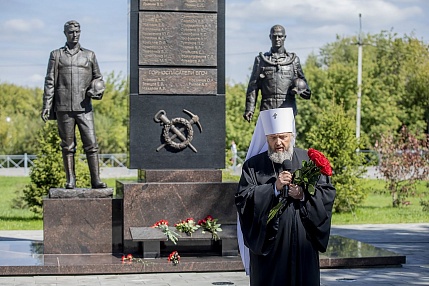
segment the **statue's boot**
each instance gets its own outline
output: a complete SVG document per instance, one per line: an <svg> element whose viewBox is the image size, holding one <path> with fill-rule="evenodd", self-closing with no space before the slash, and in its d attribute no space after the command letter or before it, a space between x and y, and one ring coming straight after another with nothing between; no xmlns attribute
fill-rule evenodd
<svg viewBox="0 0 429 286"><path fill-rule="evenodd" d="M71 153L65 154L63 152L63 157L64 167L66 175L66 183L65 188L68 189L74 189L76 184L75 169L74 153L70 154Z"/></svg>
<svg viewBox="0 0 429 286"><path fill-rule="evenodd" d="M87 153L86 155L88 163L89 171L90 171L91 183L92 188L95 189L107 188L107 184L101 181L99 175L99 166L98 153Z"/></svg>

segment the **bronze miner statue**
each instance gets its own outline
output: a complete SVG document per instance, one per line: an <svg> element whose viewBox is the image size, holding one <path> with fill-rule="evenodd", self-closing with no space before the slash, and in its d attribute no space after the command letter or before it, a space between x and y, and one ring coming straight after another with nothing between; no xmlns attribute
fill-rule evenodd
<svg viewBox="0 0 429 286"><path fill-rule="evenodd" d="M311 91L303 73L299 58L296 54L286 51L284 44L286 37L285 28L280 25L275 25L271 28L269 37L272 43L272 46L269 52L259 54L255 59L247 90L245 112L243 116L246 121L250 122L253 116L259 91L260 89L262 96L260 110L288 107L292 107L295 115L297 114L297 109L295 95L298 94L305 99L310 99L311 95Z"/></svg>
<svg viewBox="0 0 429 286"><path fill-rule="evenodd" d="M75 169L75 157L76 145L75 128L79 129L90 172L92 189L107 188L105 183L100 180L99 171L98 146L95 133L91 99L101 99L103 95L105 86L94 52L84 48L79 43L81 30L80 25L76 20L65 22L64 31L67 41L65 46L51 52L48 64L44 87L42 118L45 122L49 119L56 119L61 140L62 154L66 176L66 189L74 189L76 184Z"/></svg>

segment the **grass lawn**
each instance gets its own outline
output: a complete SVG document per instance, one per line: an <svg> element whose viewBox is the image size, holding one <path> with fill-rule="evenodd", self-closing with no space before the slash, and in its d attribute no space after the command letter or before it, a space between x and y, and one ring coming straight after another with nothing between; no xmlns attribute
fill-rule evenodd
<svg viewBox="0 0 429 286"><path fill-rule="evenodd" d="M420 223L429 222L429 212L422 211L422 206L420 206L420 199L428 200L429 196L427 189L427 182L420 182L416 194L407 198L410 204L397 208L392 208L392 200L389 194L384 192L384 182L380 180L376 180L362 179L360 183L364 185L367 192L367 197L361 206L353 213L333 213L332 223L337 225L344 224L378 224L387 223L391 224L398 223ZM12 206L13 199L16 198L16 191L22 190L30 181L29 177L4 177L0 176L0 195L3 199L3 206L0 210L0 230L39 230L43 229L43 224L41 216L36 215L26 209L13 209ZM116 179L112 178L103 180L110 186L115 187L117 180L130 180L130 178L120 179ZM224 176L224 181L238 181L238 176Z"/></svg>
<svg viewBox="0 0 429 286"><path fill-rule="evenodd" d="M0 210L0 230L32 230L43 229L42 220L39 216L35 215L30 211L26 209L12 209L12 201L16 196L15 192L24 188L24 186L30 182L30 177L0 177L0 197L2 197L2 204L3 206Z"/></svg>
<svg viewBox="0 0 429 286"><path fill-rule="evenodd" d="M2 204L3 206L0 210L0 230L43 230L43 221L41 216L35 214L27 209L16 209L12 208L13 203L13 199L17 197L16 192L22 190L26 184L30 183L30 177L10 177L0 176L0 197L2 197ZM115 187L116 183L116 180L123 180L114 178L112 179L103 179L103 181L107 183L109 187ZM130 180L130 178L126 178L125 180Z"/></svg>
<svg viewBox="0 0 429 286"><path fill-rule="evenodd" d="M389 193L385 192L385 182L381 180L369 179L361 179L361 183L365 188L367 193L367 197L361 206L353 213L334 213L332 219L332 224L384 224L407 223L425 223L429 222L429 211L423 211L420 203L420 199L429 200L429 194L427 184L425 181L419 182L416 193L406 198L406 201L410 203L397 208L392 208L392 199Z"/></svg>

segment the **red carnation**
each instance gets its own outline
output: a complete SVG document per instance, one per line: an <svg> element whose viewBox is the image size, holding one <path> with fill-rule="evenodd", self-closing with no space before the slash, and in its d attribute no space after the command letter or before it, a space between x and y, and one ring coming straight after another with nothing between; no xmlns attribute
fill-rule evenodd
<svg viewBox="0 0 429 286"><path fill-rule="evenodd" d="M329 160L320 152L312 148L309 148L307 153L310 160L302 162L302 167L294 172L293 177L293 183L301 186L306 188L310 194L310 195L314 195L315 191L315 187L319 178L321 173L327 176L332 176L332 169ZM286 202L286 200L280 200L278 204L271 209L268 215L268 222L275 217L275 216L284 205Z"/></svg>
<svg viewBox="0 0 429 286"><path fill-rule="evenodd" d="M324 154L317 150L309 147L308 151L308 155L310 159L314 162L316 166L320 168L320 172L325 175L330 176L332 175L332 169L329 161L324 155Z"/></svg>
<svg viewBox="0 0 429 286"><path fill-rule="evenodd" d="M176 266L180 263L180 256L178 252L176 251L174 251L169 255L168 260L170 263L171 261L173 265Z"/></svg>

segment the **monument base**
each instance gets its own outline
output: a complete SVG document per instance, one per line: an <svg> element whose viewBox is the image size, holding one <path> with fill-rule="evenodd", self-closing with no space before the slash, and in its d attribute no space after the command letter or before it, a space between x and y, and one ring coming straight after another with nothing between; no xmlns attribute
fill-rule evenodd
<svg viewBox="0 0 429 286"><path fill-rule="evenodd" d="M113 197L113 188L99 189L79 189L67 190L60 188L55 188L50 190L49 197L44 198L43 205L44 254L82 254L105 253L122 253L122 224L123 220L122 203L122 199Z"/></svg>
<svg viewBox="0 0 429 286"><path fill-rule="evenodd" d="M221 225L235 225L237 216L234 198L238 184L237 182L222 182L222 170L208 169L198 170L149 170L139 171L139 181L117 181L117 195L123 196L124 230L124 253L142 254L142 242L132 238L130 229L138 227L150 227L160 220L167 220L171 226L188 218L192 218L197 222L209 215L218 220Z"/></svg>

